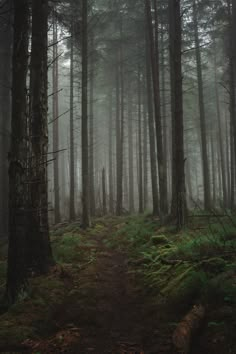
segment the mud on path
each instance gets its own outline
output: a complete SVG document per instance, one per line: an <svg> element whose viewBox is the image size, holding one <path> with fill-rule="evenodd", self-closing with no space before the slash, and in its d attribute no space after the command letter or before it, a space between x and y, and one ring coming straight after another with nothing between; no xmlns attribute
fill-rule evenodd
<svg viewBox="0 0 236 354"><path fill-rule="evenodd" d="M106 245L106 238L114 231L109 226L104 233L95 236L91 236L91 246L96 254L96 261L91 264L79 273L78 281L74 281L73 288L70 292L66 302L60 310L57 321L61 327L74 326L79 328L80 337L77 343L67 352L80 354L91 353L101 354L110 353L134 353L157 354L168 353L173 354L174 350L171 347L171 329L163 324L155 309L151 306L139 287L137 285L134 274L130 272L127 255Z"/></svg>

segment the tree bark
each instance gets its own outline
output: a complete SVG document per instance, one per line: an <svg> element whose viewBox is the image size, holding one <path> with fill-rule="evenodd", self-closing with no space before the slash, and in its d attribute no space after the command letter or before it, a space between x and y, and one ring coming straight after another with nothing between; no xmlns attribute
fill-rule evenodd
<svg viewBox="0 0 236 354"><path fill-rule="evenodd" d="M196 2L197 1L193 0L193 17L194 31L195 49L197 68L198 90L199 108L200 120L201 142L202 163L203 175L204 199L204 205L205 209L210 209L211 207L210 182L209 163L208 159L207 146L207 136L206 125L205 108L203 88L202 65L201 55L200 48L200 44L198 28L198 19Z"/></svg>
<svg viewBox="0 0 236 354"><path fill-rule="evenodd" d="M133 214L135 209L134 206L134 163L133 142L133 99L130 86L129 84L128 91L128 155L129 167L128 165L129 171L129 210L130 214Z"/></svg>
<svg viewBox="0 0 236 354"><path fill-rule="evenodd" d="M172 97L171 101L172 119L172 157L173 161L172 166L173 173L172 180L173 185L172 190L172 216L176 221L176 225L178 229L182 228L186 221L186 216L187 212L186 201L185 174L184 140L183 113L183 99L182 76L182 30L180 0L169 0L169 21L170 51L171 93Z"/></svg>
<svg viewBox="0 0 236 354"><path fill-rule="evenodd" d="M89 133L90 139L89 144L90 148L89 165L89 171L90 183L89 187L90 193L90 212L91 216L95 216L95 208L96 210L95 202L95 198L94 177L94 52L94 36L95 35L91 34L91 40L90 61L90 116L89 125L90 129Z"/></svg>
<svg viewBox="0 0 236 354"><path fill-rule="evenodd" d="M226 170L225 158L223 142L223 137L222 133L223 129L221 119L220 105L219 96L218 86L217 77L217 69L216 56L216 52L215 50L214 61L214 68L215 90L216 106L217 122L218 134L219 150L220 156L221 172L222 176L221 177L222 181L223 195L223 207L226 208L228 203L227 200L227 191Z"/></svg>
<svg viewBox="0 0 236 354"><path fill-rule="evenodd" d="M70 203L69 216L71 221L75 219L75 166L74 161L75 157L74 148L74 26L72 22L71 31L71 39L70 66Z"/></svg>
<svg viewBox="0 0 236 354"><path fill-rule="evenodd" d="M32 3L32 33L31 56L31 81L30 85L31 89L30 96L31 94L31 148L32 152L31 167L31 179L30 183L31 193L31 200L32 216L30 226L29 241L29 265L35 272L40 274L47 272L53 263L52 254L49 237L48 212L48 197L47 174L48 130L47 111L48 111L47 76L48 24L48 0L34 0Z"/></svg>
<svg viewBox="0 0 236 354"><path fill-rule="evenodd" d="M12 129L9 159L9 236L8 259L7 274L6 295L8 303L11 304L15 302L24 295L27 288L27 266L26 251L27 229L27 201L26 197L28 192L27 183L27 142L26 138L27 130L27 101L26 97L27 87L26 82L28 67L28 46L29 24L29 5L28 0L14 0L14 35L13 50L12 73L12 108L11 129Z"/></svg>
<svg viewBox="0 0 236 354"><path fill-rule="evenodd" d="M12 4L12 0L7 0L3 6L2 10L5 14L1 15L0 46L0 59L1 63L0 70L0 75L1 79L0 86L0 98L1 102L0 113L0 158L1 162L0 175L0 237L6 237L8 233L8 156L10 140L11 107L11 62L9 59L12 55L12 40L13 42L12 33L12 12L10 11Z"/></svg>
<svg viewBox="0 0 236 354"><path fill-rule="evenodd" d="M151 177L152 193L153 215L156 215L155 216L159 215L159 201L157 181L157 169L155 153L156 149L155 148L155 140L154 127L153 106L153 102L152 95L153 97L152 86L151 78L150 59L150 55L148 43L148 36L146 36L146 74L147 80L146 78L147 84L147 99L148 121L149 140L150 150L150 155Z"/></svg>
<svg viewBox="0 0 236 354"><path fill-rule="evenodd" d="M141 102L141 76L140 67L139 65L138 72L138 80L137 84L138 88L138 144L139 164L139 175L138 173L139 181L139 212L141 215L144 211L143 204L143 165L142 146L142 121Z"/></svg>
<svg viewBox="0 0 236 354"><path fill-rule="evenodd" d="M102 173L102 187L103 203L103 215L105 216L107 214L107 210L106 195L106 179L105 168L103 168Z"/></svg>
<svg viewBox="0 0 236 354"><path fill-rule="evenodd" d="M236 102L235 97L236 93L235 86L236 75L235 70L236 69L235 50L236 47L234 39L234 35L236 32L236 25L233 21L233 15L234 15L236 20L235 2L233 0L233 11L235 11L235 14L231 13L231 8L230 1L228 0L228 7L229 29L229 90L230 102L229 106L230 114L230 125L231 135L230 133L231 141L231 186L230 205L232 211L235 206L235 177L236 155Z"/></svg>
<svg viewBox="0 0 236 354"><path fill-rule="evenodd" d="M58 86L58 48L57 43L58 39L57 20L56 15L56 11L54 8L53 13L53 60L52 78L53 86L53 94L52 98L53 102L53 165L54 187L54 220L55 224L59 224L61 219L60 210L60 206L59 185L59 152L58 154L59 148L59 121L58 117L59 117Z"/></svg>
<svg viewBox="0 0 236 354"><path fill-rule="evenodd" d="M90 217L89 194L89 157L88 134L88 27L88 7L87 0L83 0L82 3L82 130L82 137L81 135L82 143L82 227L86 229L90 226Z"/></svg>
<svg viewBox="0 0 236 354"><path fill-rule="evenodd" d="M114 212L114 202L113 183L113 117L112 104L112 100L113 96L112 95L112 91L110 91L108 95L109 113L109 125L108 123L109 129L109 133L108 131L109 137L109 211L112 215Z"/></svg>
<svg viewBox="0 0 236 354"><path fill-rule="evenodd" d="M154 44L154 39L152 21L151 9L150 0L145 0L146 15L149 40L148 43L150 52L150 56L152 72L153 91L154 97L154 102L155 124L156 132L157 154L158 161L159 181L160 203L160 212L164 214L164 215L168 213L167 188L167 176L166 165L164 161L163 148L162 125L161 113L160 100L160 88L159 65L159 54L158 41L156 40ZM156 36L158 36L158 23L155 23Z"/></svg>
<svg viewBox="0 0 236 354"><path fill-rule="evenodd" d="M197 333L203 322L205 315L205 308L201 305L197 306L194 306L194 307L184 318L178 325L173 335L173 342L175 346L178 351L184 354L188 354L190 351L191 344L195 334Z"/></svg>

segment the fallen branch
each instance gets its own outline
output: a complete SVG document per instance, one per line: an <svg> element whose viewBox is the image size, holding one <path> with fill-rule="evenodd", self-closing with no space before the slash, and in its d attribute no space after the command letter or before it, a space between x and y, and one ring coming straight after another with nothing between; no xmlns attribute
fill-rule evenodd
<svg viewBox="0 0 236 354"><path fill-rule="evenodd" d="M173 342L178 351L183 354L187 354L190 352L190 348L193 338L194 337L201 326L205 316L205 308L201 305L197 305L199 306L194 306L193 308L184 318L178 325L174 332L173 337Z"/></svg>

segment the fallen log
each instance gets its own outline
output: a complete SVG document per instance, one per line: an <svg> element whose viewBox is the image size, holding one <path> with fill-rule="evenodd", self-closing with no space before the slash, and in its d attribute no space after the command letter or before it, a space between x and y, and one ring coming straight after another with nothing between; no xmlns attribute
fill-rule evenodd
<svg viewBox="0 0 236 354"><path fill-rule="evenodd" d="M205 316L205 308L201 305L197 305L199 306L194 306L192 310L188 313L178 325L173 334L173 343L179 353L184 354L188 354L190 351L191 344L194 337L198 330L200 329Z"/></svg>

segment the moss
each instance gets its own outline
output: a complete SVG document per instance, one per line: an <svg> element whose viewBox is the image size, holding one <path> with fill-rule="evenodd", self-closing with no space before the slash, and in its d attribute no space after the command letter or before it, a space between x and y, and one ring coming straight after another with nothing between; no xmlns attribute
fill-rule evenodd
<svg viewBox="0 0 236 354"><path fill-rule="evenodd" d="M187 267L183 266L178 266L174 277L174 274L171 279L165 287L161 292L166 298L168 304L177 305L182 308L189 308L190 305L194 303L195 300L199 298L202 290L207 282L207 278L204 272L196 271L194 267L192 266Z"/></svg>
<svg viewBox="0 0 236 354"><path fill-rule="evenodd" d="M64 283L60 278L58 274L49 274L51 275L34 278L30 280L30 292L27 298L14 304L8 311L0 317L0 346L17 345L21 344L24 340L29 338L32 339L36 338L43 333L47 334L51 330L56 326L53 319L55 313L64 301L67 290Z"/></svg>

